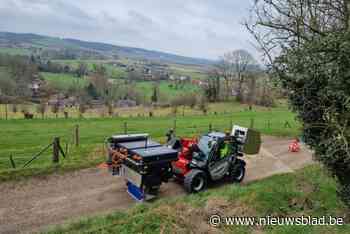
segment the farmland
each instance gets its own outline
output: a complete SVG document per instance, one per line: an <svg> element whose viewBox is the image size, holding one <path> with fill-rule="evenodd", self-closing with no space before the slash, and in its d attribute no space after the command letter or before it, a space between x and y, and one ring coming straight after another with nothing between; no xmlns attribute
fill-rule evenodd
<svg viewBox="0 0 350 234"><path fill-rule="evenodd" d="M113 66L111 63L116 62L113 60L54 60L52 61L62 65L67 65L71 67L71 69L76 69L79 65L81 63L85 63L87 66L89 70L93 70L94 63L95 64L101 64L106 68L107 74L109 78L114 79L126 78L127 76L127 72L122 68Z"/></svg>
<svg viewBox="0 0 350 234"><path fill-rule="evenodd" d="M170 69L174 75L187 76L189 76L194 79L202 80L206 78L207 78L207 74L205 73L205 69L202 67L191 65L193 66L188 65L170 64L169 63Z"/></svg>
<svg viewBox="0 0 350 234"><path fill-rule="evenodd" d="M135 106L137 107L115 108L114 113L120 117L130 118L135 117L147 117L151 111L153 116L162 117L173 117L173 107L163 107L141 106ZM225 114L245 111L248 109L248 105L243 105L233 102L228 103L222 102L217 103L212 103L208 104L208 113L215 114L215 112L218 114ZM7 105L9 119L23 119L23 115L20 111L23 109L27 110L32 113L33 113L35 118L42 118L41 114L37 113L37 104L27 104L11 105ZM87 110L84 114L84 118L93 118L108 117L107 109L104 107ZM178 115L180 116L184 115L185 116L200 115L204 113L198 108L182 107L184 106L178 108ZM71 118L79 118L79 112L77 107L70 108L64 108L64 112L66 110ZM56 114L51 112L53 111L49 107L44 115L44 119L56 118ZM6 119L6 105L0 105L0 119ZM271 110L267 108L256 106L255 105L254 109L265 112ZM286 108L284 102L279 108L275 108L274 110L285 110ZM57 118L63 118L64 116L62 112L57 113ZM18 109L16 113L13 112L14 105ZM150 84L146 83L148 89L152 85ZM152 94L148 93L149 96L145 95L147 99ZM177 93L181 94L181 89ZM176 90L172 90L172 92L177 92ZM140 89L143 87L141 85ZM163 92L161 88L161 93Z"/></svg>
<svg viewBox="0 0 350 234"><path fill-rule="evenodd" d="M146 81L144 82L136 82L135 85L136 90L137 90L144 95L149 99L152 94L154 84L159 84L159 90L162 97L166 99L170 99L178 95L189 93L197 92L201 92L200 87L190 84L186 84L176 89L169 81L165 81L155 82ZM43 72L41 74L46 81L54 88L62 91L66 91L70 88L83 88L88 85L88 81L87 77L83 78L78 78L71 74L57 74L53 73Z"/></svg>
<svg viewBox="0 0 350 234"><path fill-rule="evenodd" d="M118 67L111 65L115 62L119 62L126 65L131 65L136 61L128 60L54 60L52 61L64 65L68 65L72 68L75 69L78 67L79 63L83 63L87 64L89 70L92 70L94 64L102 64L106 68L108 76L113 79L127 78L127 73L124 68ZM207 76L205 69L203 67L191 65L184 65L168 63L169 72L176 76L188 76L194 79L204 80Z"/></svg>
<svg viewBox="0 0 350 234"><path fill-rule="evenodd" d="M137 117L99 118L43 119L25 120L21 119L5 120L0 121L1 136L0 137L0 175L2 179L8 179L16 175L44 173L51 170L51 152L49 151L33 162L28 169L21 169L22 165L45 146L52 142L53 137L57 136L61 138L62 144L69 143L69 155L67 159L63 160L60 166L63 169L86 167L104 160L103 153L103 143L105 138L113 134L124 132L125 123L127 123L127 133L145 132L149 133L152 137L158 140L164 141L164 135L168 129L174 127L174 117L164 116L151 118L143 117ZM208 130L210 123L213 129L222 130L229 129L231 123L249 126L253 123L255 128L262 131L264 134L286 136L296 136L299 132L299 123L294 120L294 114L289 111L286 107L281 107L270 109L257 109L254 111L249 111L240 106L236 106L236 112L231 112L221 113L217 115L213 113L206 115L196 115L178 116L176 119L176 131L179 136L191 136L200 134ZM73 147L73 131L76 124L80 125L80 141L81 143L79 147ZM11 154L19 169L11 169L9 158ZM218 104L218 111L224 109L228 111L227 105ZM285 126L286 121L290 123L290 127Z"/></svg>
<svg viewBox="0 0 350 234"><path fill-rule="evenodd" d="M190 84L186 84L180 88L175 88L170 82L166 81L161 81L156 83L159 85L160 95L162 96L170 99L183 94L196 92L197 94L201 92L200 88L197 86ZM153 87L155 83L151 82L137 82L136 85L136 89L140 90L141 91L148 97L152 96Z"/></svg>
<svg viewBox="0 0 350 234"><path fill-rule="evenodd" d="M86 86L87 86L88 83L86 79L82 78L77 78L70 74L59 74L43 72L41 74L43 77L53 88L61 90L67 90L72 87L77 87L82 88Z"/></svg>
<svg viewBox="0 0 350 234"><path fill-rule="evenodd" d="M18 48L12 48L0 47L0 53L14 55L29 55L30 53L30 51L26 49Z"/></svg>

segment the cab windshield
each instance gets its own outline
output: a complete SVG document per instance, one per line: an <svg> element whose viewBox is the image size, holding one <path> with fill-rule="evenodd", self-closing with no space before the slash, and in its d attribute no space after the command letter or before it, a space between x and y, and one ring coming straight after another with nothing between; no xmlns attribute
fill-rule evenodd
<svg viewBox="0 0 350 234"><path fill-rule="evenodd" d="M198 147L200 151L200 152L197 153L199 154L195 154L194 157L198 159L205 160L207 159L210 153L215 142L211 137L206 136L202 136L200 139L200 141L198 143Z"/></svg>

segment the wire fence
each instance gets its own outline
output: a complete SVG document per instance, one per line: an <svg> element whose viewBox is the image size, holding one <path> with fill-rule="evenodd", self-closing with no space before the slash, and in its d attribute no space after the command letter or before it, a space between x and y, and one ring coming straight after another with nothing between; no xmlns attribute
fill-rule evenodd
<svg viewBox="0 0 350 234"><path fill-rule="evenodd" d="M112 120L106 123L100 120L92 121L83 121L66 128L63 133L53 137L48 137L46 141L34 146L29 144L11 151L6 151L7 156L0 153L0 170L7 169L37 166L42 167L49 166L53 163L57 163L57 154L70 158L71 153L81 146L81 148L93 145L98 145L103 148L103 143L106 138L114 134L148 133L153 138L164 143L166 133L169 129L173 129L177 136L198 136L204 133L212 131L224 131L231 130L233 125L239 125L245 127L253 128L265 134L282 135L297 135L300 126L298 122L292 119L262 118L244 117L246 118L236 118L228 116L217 118L214 114L210 119L206 118L182 118L147 119L126 119L113 122ZM55 140L56 138L59 142L55 149Z"/></svg>
<svg viewBox="0 0 350 234"><path fill-rule="evenodd" d="M0 156L0 170L4 168L15 169L25 168L29 168L33 165L48 166L53 163L59 163L60 157L66 158L70 154L70 150L75 147L79 146L79 125L76 125L66 133L66 134L47 139L47 143L45 143L32 147L24 147L24 149L17 149L10 153L8 157Z"/></svg>

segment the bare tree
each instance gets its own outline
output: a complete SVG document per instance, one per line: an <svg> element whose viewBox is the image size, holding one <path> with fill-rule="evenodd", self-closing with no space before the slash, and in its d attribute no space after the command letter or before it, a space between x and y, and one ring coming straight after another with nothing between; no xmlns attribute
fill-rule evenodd
<svg viewBox="0 0 350 234"><path fill-rule="evenodd" d="M223 55L217 67L221 76L222 76L225 82L226 98L231 94L233 86L234 81L236 81L236 97L238 101L242 101L243 97L243 85L245 78L246 73L252 66L256 64L255 60L251 54L245 50L234 50L236 51L229 52Z"/></svg>
<svg viewBox="0 0 350 234"><path fill-rule="evenodd" d="M88 74L88 67L85 63L81 62L80 62L77 69L76 68L76 73L77 77L81 78L82 77L83 77Z"/></svg>
<svg viewBox="0 0 350 234"><path fill-rule="evenodd" d="M43 119L44 119L47 106L45 102L43 100L37 107L37 113L40 113L42 118Z"/></svg>
<svg viewBox="0 0 350 234"><path fill-rule="evenodd" d="M12 111L15 115L18 111L18 109L17 104L13 103L15 104L12 104Z"/></svg>
<svg viewBox="0 0 350 234"><path fill-rule="evenodd" d="M204 89L207 99L212 102L215 102L220 100L220 90L221 84L220 86L221 76L220 71L218 68L214 68L208 72L208 77L207 81L208 85L204 86Z"/></svg>
<svg viewBox="0 0 350 234"><path fill-rule="evenodd" d="M54 103L51 107L52 114L53 113L54 113L56 118L58 118L58 114L60 109L59 101L57 100L58 101Z"/></svg>
<svg viewBox="0 0 350 234"><path fill-rule="evenodd" d="M227 100L227 98L231 95L230 84L230 80L231 82L233 78L235 73L234 70L234 65L228 52L221 57L219 62L216 66L218 74L218 75L224 79L225 89L224 99Z"/></svg>
<svg viewBox="0 0 350 234"><path fill-rule="evenodd" d="M337 178L341 186L339 193L350 207L350 149L348 145L350 141L349 113L350 87L349 81L350 67L350 48L349 44L350 26L350 0L258 0L252 10L252 18L246 24L248 30L252 33L265 56L272 73L286 91L291 107L296 113L302 124L302 135L304 140L315 152L315 158L322 162Z"/></svg>
<svg viewBox="0 0 350 234"><path fill-rule="evenodd" d="M79 118L83 118L85 116L83 116L87 109L87 105L85 103L81 102L80 104L79 102L79 108L78 106L79 110Z"/></svg>
<svg viewBox="0 0 350 234"><path fill-rule="evenodd" d="M202 95L198 98L198 108L202 111L204 115L207 115L208 109L209 109L206 97Z"/></svg>
<svg viewBox="0 0 350 234"><path fill-rule="evenodd" d="M95 65L94 68L94 72L91 77L90 80L91 83L90 83L95 90L96 88L97 94L95 94L103 97L105 97L108 95L108 91L109 85L107 77L106 69L104 66L100 65Z"/></svg>
<svg viewBox="0 0 350 234"><path fill-rule="evenodd" d="M130 82L132 82L144 80L144 76L140 70L139 69L135 69L130 71L129 70L127 77L129 79L126 79Z"/></svg>
<svg viewBox="0 0 350 234"><path fill-rule="evenodd" d="M153 91L151 98L152 103L157 103L159 100L159 85L157 84L155 84L153 85L153 89L152 93Z"/></svg>
<svg viewBox="0 0 350 234"><path fill-rule="evenodd" d="M345 0L325 0L321 1L317 0L255 0L255 4L253 8L251 18L245 24L247 29L253 35L257 42L258 46L266 57L268 64L272 65L274 60L284 49L296 47L308 43L314 39L325 36L330 32L340 32L349 28L349 24L350 16L348 8L349 1Z"/></svg>
<svg viewBox="0 0 350 234"><path fill-rule="evenodd" d="M113 116L114 112L114 109L113 102L109 101L108 103L107 101L107 111L109 116Z"/></svg>
<svg viewBox="0 0 350 234"><path fill-rule="evenodd" d="M251 73L249 73L247 77L247 81L248 93L246 100L249 106L250 111L252 109L252 105L255 103L256 95L257 78L257 74Z"/></svg>

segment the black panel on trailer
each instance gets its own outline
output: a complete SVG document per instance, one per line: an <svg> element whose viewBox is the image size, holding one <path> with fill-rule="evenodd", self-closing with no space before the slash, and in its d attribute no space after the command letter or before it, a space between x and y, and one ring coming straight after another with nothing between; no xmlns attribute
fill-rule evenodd
<svg viewBox="0 0 350 234"><path fill-rule="evenodd" d="M129 142L136 141L145 141L150 136L147 134L131 134L127 135L116 135L111 137L110 140L111 142L116 144L117 143Z"/></svg>
<svg viewBox="0 0 350 234"><path fill-rule="evenodd" d="M163 162L169 161L168 162L177 160L178 158L178 153L177 151L164 146L163 146L158 147L146 148L131 150L130 154L135 154L139 155L142 159L144 163Z"/></svg>
<svg viewBox="0 0 350 234"><path fill-rule="evenodd" d="M163 146L160 143L153 141L149 139L146 141L147 140L139 141L134 141L118 143L117 144L118 147L125 148L129 150L145 148L149 148Z"/></svg>

